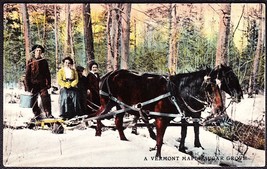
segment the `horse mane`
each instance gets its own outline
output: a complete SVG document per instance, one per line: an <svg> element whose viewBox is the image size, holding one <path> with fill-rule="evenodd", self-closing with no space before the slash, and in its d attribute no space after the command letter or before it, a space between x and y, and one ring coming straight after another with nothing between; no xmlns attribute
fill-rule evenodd
<svg viewBox="0 0 267 169"><path fill-rule="evenodd" d="M204 69L193 72L186 73L182 73L170 76L170 79L172 83L174 83L177 88L180 92L181 95L186 98L188 93L190 93L193 95L197 95L199 91L201 89L200 85L201 86L204 80L204 76L210 74L208 73L212 70L209 68L205 69Z"/></svg>

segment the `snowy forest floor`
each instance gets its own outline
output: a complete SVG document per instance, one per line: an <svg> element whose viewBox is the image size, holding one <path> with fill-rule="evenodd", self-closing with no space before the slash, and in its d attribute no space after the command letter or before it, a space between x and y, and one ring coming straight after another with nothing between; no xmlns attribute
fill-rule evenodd
<svg viewBox="0 0 267 169"><path fill-rule="evenodd" d="M125 134L129 141L123 141L119 140L118 132L111 129L108 129L103 132L101 137L95 137L95 129L91 128L86 128L71 130L65 130L64 134L52 134L50 129L39 130L3 128L3 165L7 167L180 167L184 166L189 167L204 167L219 166L258 167L265 166L265 150L256 149L245 145L237 141L233 142L223 138L211 132L205 127L200 127L200 140L204 149L194 147L194 134L193 127L189 127L185 144L188 147L187 154L178 151L181 127L167 127L164 139L164 143L162 147L162 159L155 158L156 151L149 151L149 149L155 146L156 142L149 137L149 133L145 127L138 127L138 135L131 134L131 128L125 128ZM265 120L265 95L257 95L253 98L248 98L246 94L240 103L231 105L227 110L227 113L231 119L247 124L252 125L261 119ZM30 108L20 108L19 103L9 103L4 98L3 121L11 126L17 126L22 125L33 116ZM52 103L52 111L54 116L58 117L59 113L58 100L59 95L51 95ZM105 124L110 125L114 124L114 119L102 121Z"/></svg>

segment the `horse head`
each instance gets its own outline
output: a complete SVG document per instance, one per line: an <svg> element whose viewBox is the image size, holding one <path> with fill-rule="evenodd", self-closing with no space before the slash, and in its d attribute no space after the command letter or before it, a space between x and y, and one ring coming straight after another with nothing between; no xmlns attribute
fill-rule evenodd
<svg viewBox="0 0 267 169"><path fill-rule="evenodd" d="M225 66L221 64L222 65L218 65L213 71L213 75L215 76L216 82L220 87L221 89L222 90L229 94L235 101L240 102L243 97L243 93L240 85L239 80L235 73L233 71L231 67L227 66Z"/></svg>

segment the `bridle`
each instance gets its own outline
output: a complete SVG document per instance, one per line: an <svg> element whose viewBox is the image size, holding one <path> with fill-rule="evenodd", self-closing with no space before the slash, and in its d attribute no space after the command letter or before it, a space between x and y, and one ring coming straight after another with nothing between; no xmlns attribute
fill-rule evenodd
<svg viewBox="0 0 267 169"><path fill-rule="evenodd" d="M204 91L206 100L203 100L191 95L189 95L189 97L204 105L203 108L197 110L191 107L183 97L180 97L184 104L186 108L190 111L194 113L197 113L205 110L207 106L211 106L213 102L214 99L210 94L207 89L208 86L211 85L211 88L213 91L212 87L217 87L218 84L213 83L210 79L211 79L211 77L207 75L203 77L205 78L204 79L202 83L201 88L202 89L204 85ZM175 90L179 91L179 90L175 83L170 80L170 78L169 77L167 82L168 90L171 92L172 98L175 97L176 98L175 101L177 100L175 93ZM171 102L175 104L173 98L171 101ZM218 87L219 92L220 92L219 88ZM220 94L221 97L221 93L218 94ZM215 86L212 86L213 85Z"/></svg>

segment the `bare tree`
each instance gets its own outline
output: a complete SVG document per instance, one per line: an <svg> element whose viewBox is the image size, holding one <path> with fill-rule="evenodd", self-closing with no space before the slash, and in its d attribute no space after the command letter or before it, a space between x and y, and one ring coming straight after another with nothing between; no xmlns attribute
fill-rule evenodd
<svg viewBox="0 0 267 169"><path fill-rule="evenodd" d="M112 50L111 45L111 34L110 36L111 29L110 31L111 27L111 14L110 7L111 9L111 4L108 4L107 7L108 14L107 17L107 23L106 27L107 31L106 30L107 34L107 57L106 70L109 72L113 70L112 65L112 59L113 61L112 57L113 58L111 50Z"/></svg>
<svg viewBox="0 0 267 169"><path fill-rule="evenodd" d="M221 7L219 15L220 15L219 31L219 35L217 43L216 58L215 65L217 66L223 64L223 65L227 65L228 61L228 54L229 38L230 30L231 12L231 4L227 3L223 4L221 4ZM225 94L226 93L222 92L222 97L225 104Z"/></svg>
<svg viewBox="0 0 267 169"><path fill-rule="evenodd" d="M176 4L170 4L170 33L171 31L169 42L169 51L168 62L168 66L170 74L174 74L176 72L177 66L177 57L178 59L177 52L177 28L176 11Z"/></svg>
<svg viewBox="0 0 267 169"><path fill-rule="evenodd" d="M21 4L21 7L23 19L24 34L25 46L26 62L27 64L27 62L30 58L30 49L31 41L30 37L29 22L29 18L28 14L27 5L28 4L25 3Z"/></svg>
<svg viewBox="0 0 267 169"><path fill-rule="evenodd" d="M262 53L262 49L263 41L262 36L263 14L263 5L261 4L259 4L258 17L258 36L257 45L255 53L254 62L253 60L253 65L250 77L249 83L248 96L251 97L254 90L256 90L256 85L257 81L258 73L260 58L260 57Z"/></svg>
<svg viewBox="0 0 267 169"><path fill-rule="evenodd" d="M121 68L124 69L128 69L129 49L130 39L130 20L131 8L131 4L129 3L125 3L123 4L122 5L122 22L121 20L122 28L121 32L122 30L121 47Z"/></svg>
<svg viewBox="0 0 267 169"><path fill-rule="evenodd" d="M85 49L86 61L88 64L89 62L95 59L94 53L94 49L93 42L94 44L93 37L92 24L91 15L90 4L88 3L84 4L83 5L83 10L84 28L84 37Z"/></svg>
<svg viewBox="0 0 267 169"><path fill-rule="evenodd" d="M108 10L107 29L108 38L107 43L108 48L107 55L107 68L106 66L107 71L110 71L115 70L119 68L119 44L120 32L121 20L120 22L121 16L121 4L108 4Z"/></svg>
<svg viewBox="0 0 267 169"><path fill-rule="evenodd" d="M57 5L54 5L54 15L55 19L53 20L55 21L54 24L55 29L54 27L55 39L55 51L56 67L56 71L58 71L59 67L59 62L60 64L59 60L58 49L58 25L57 27L58 23L57 10Z"/></svg>
<svg viewBox="0 0 267 169"><path fill-rule="evenodd" d="M46 39L47 35L46 26L47 10L47 6L48 5L44 4L44 11L43 26L43 30L42 41L42 45L45 46L46 46Z"/></svg>
<svg viewBox="0 0 267 169"><path fill-rule="evenodd" d="M221 4L221 8L219 13L220 17L219 30L219 35L217 43L216 60L215 65L221 65L219 64L227 65L228 61L228 56L227 58L228 52L229 38L230 30L231 12L231 4L229 3L224 3L226 4Z"/></svg>
<svg viewBox="0 0 267 169"><path fill-rule="evenodd" d="M67 4L66 7L66 41L64 49L64 53L67 57L69 55L74 59L74 63L75 63L74 54L74 48L72 36L72 30L71 21L71 17L70 4Z"/></svg>

